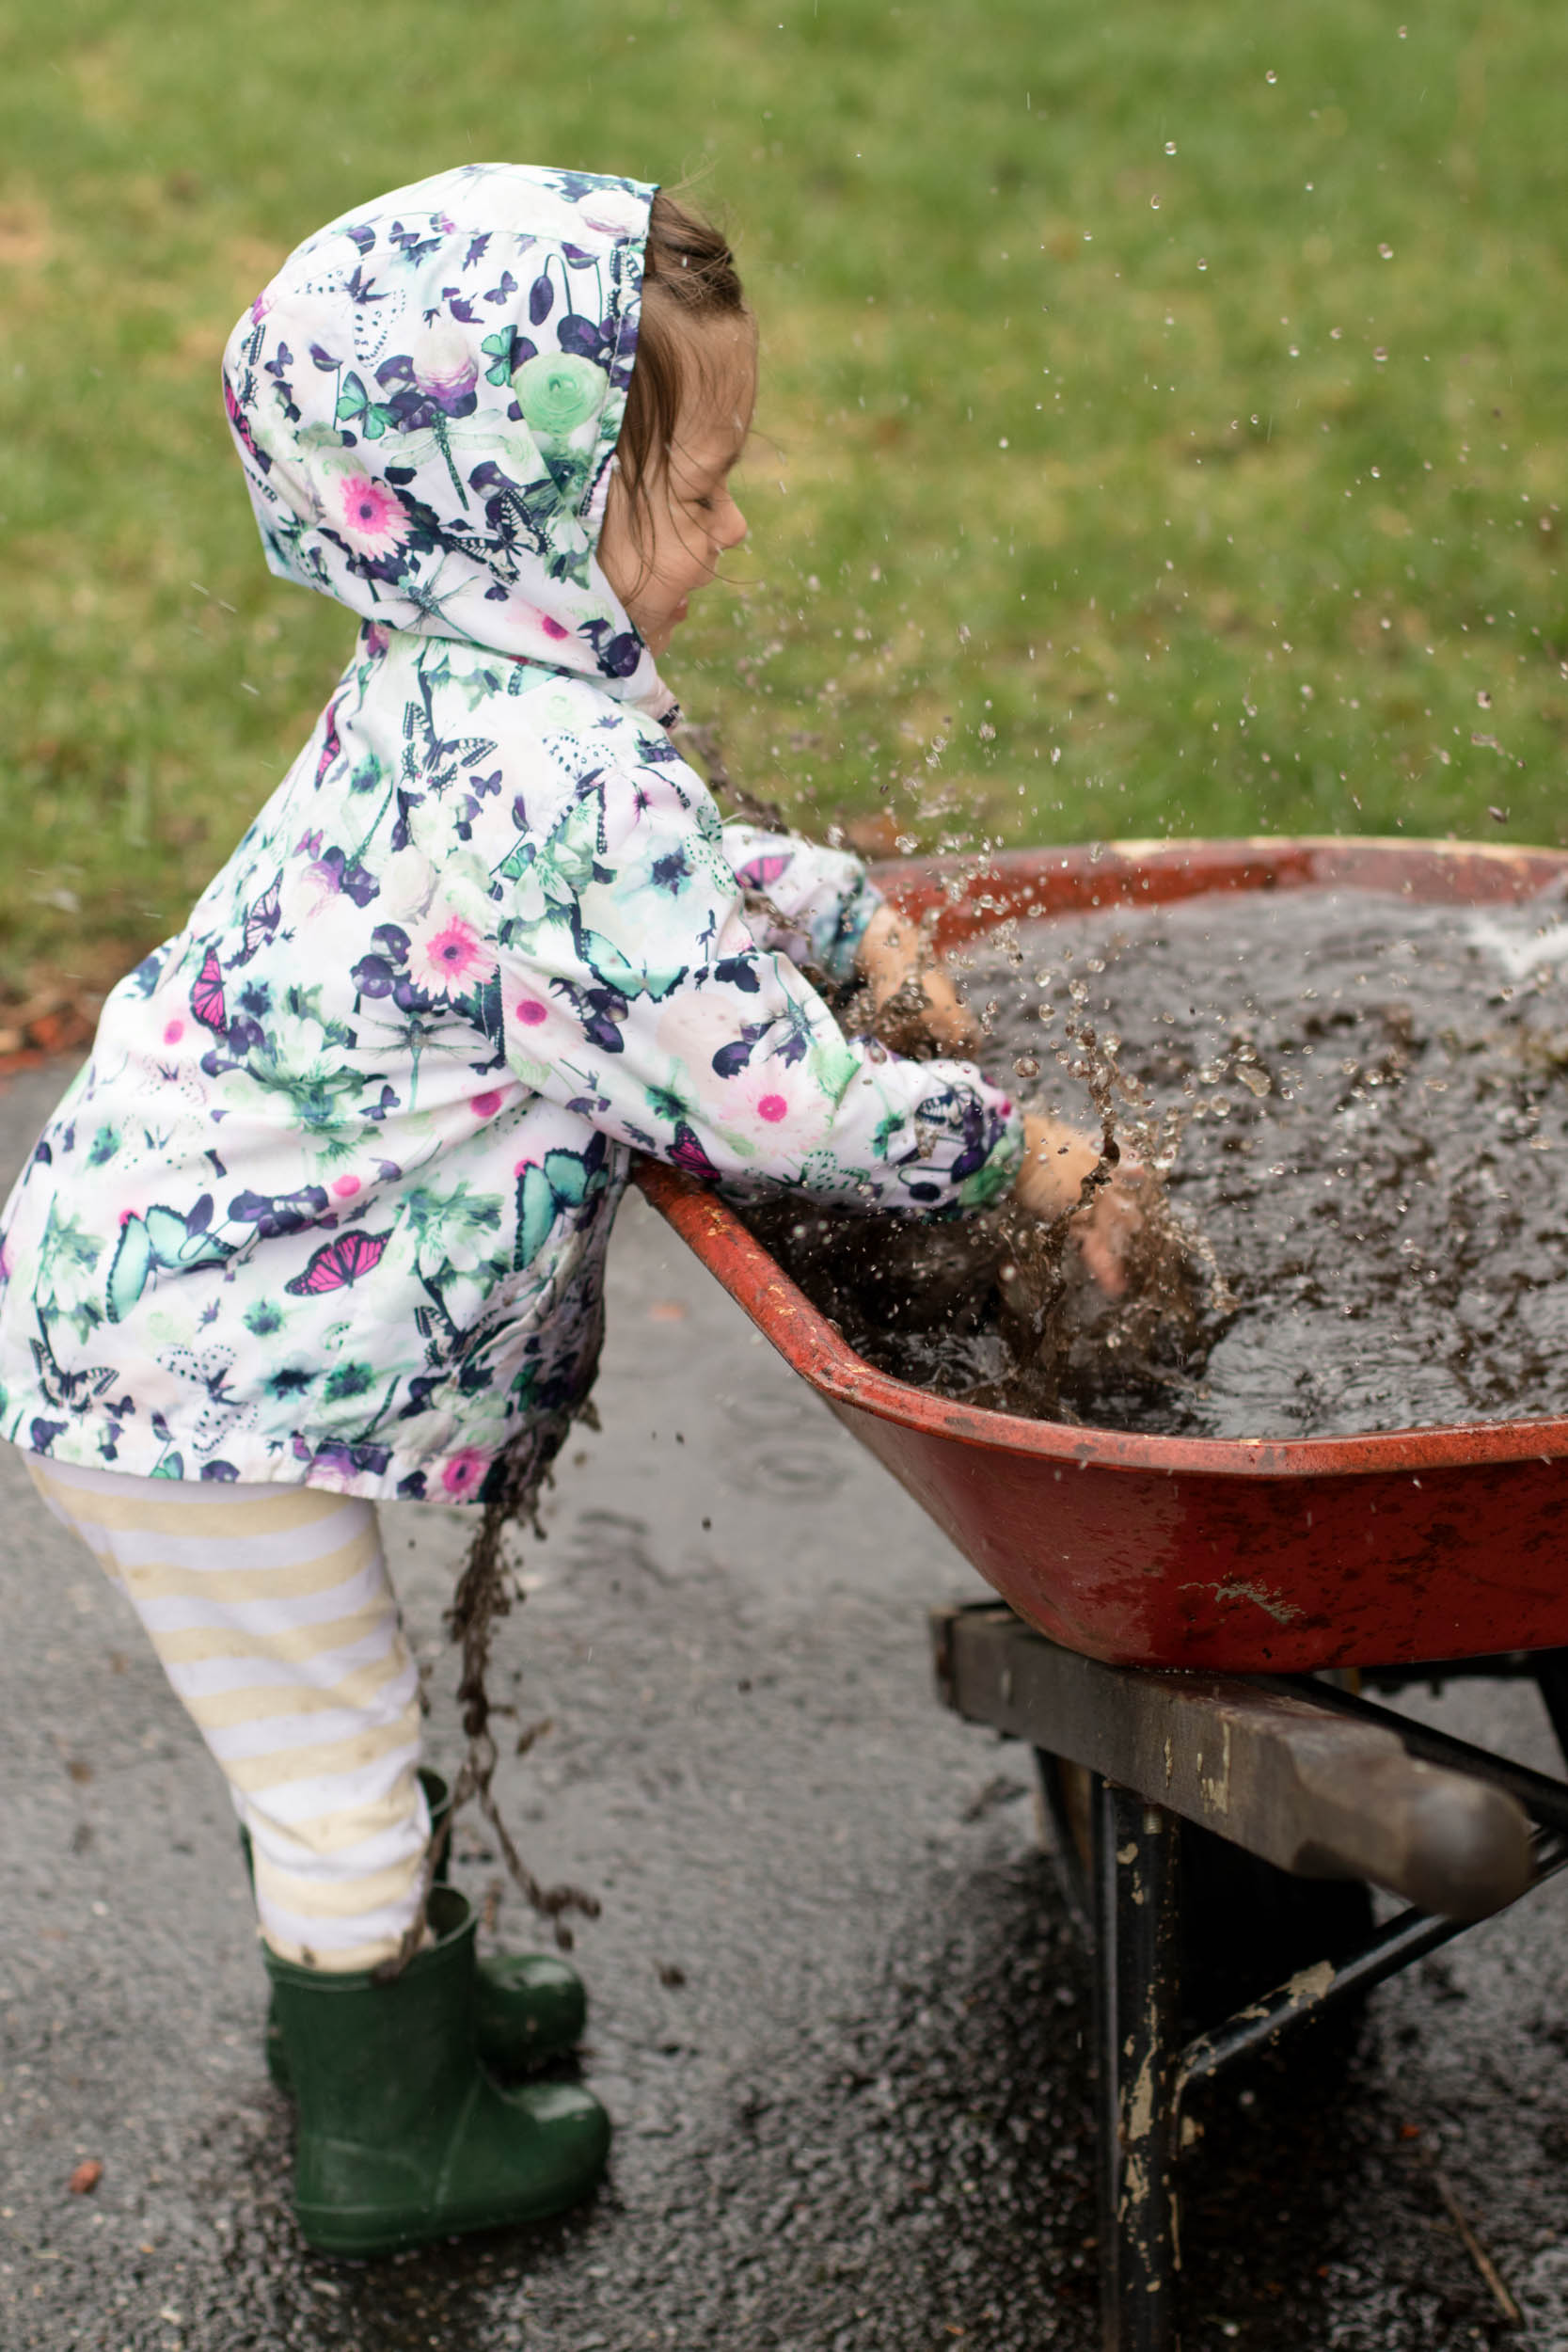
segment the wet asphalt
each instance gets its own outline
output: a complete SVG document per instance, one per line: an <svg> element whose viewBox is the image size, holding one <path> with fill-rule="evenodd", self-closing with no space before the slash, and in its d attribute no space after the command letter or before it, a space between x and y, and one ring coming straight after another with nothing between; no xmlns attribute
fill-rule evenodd
<svg viewBox="0 0 1568 2352"><path fill-rule="evenodd" d="M545 1735L498 1782L533 1867L593 1887L604 1906L577 1942L594 2004L581 2069L617 2121L611 2176L593 2206L559 2224L361 2266L309 2256L289 2217L290 2121L261 2063L264 1985L226 1794L127 1612L0 1450L0 2346L7 2352L425 2352L844 2351L1091 2352L1096 2347L1087 1972L1037 1835L1028 1756L944 1713L931 1694L925 1611L979 1586L945 1541L813 1400L681 1247L634 1200L616 1238L600 1433L574 1447L525 1562L528 1599L501 1634L495 1689ZM1560 1880L1376 1995L1359 2043L1214 2092L1185 2174L1182 2345L1277 2352L1568 2346L1568 1890ZM461 1513L404 1506L387 1512L388 1549L414 1645L431 1669L430 1761L452 1763L460 1747L440 1615L465 1536ZM1552 1770L1550 1735L1531 1692L1472 1688L1423 1705L1453 1727ZM479 1833L461 1829L456 1872L514 1948L538 1940ZM62 1081L43 1071L0 1093L0 1158L7 1182ZM1523 2319L1509 2320L1453 2217L1455 2207ZM84 2158L103 2168L88 2195L68 2185Z"/></svg>

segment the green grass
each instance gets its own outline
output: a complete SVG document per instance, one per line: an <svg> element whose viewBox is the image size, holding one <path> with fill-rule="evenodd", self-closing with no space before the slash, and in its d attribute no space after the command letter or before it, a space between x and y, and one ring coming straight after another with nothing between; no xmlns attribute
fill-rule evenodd
<svg viewBox="0 0 1568 2352"><path fill-rule="evenodd" d="M297 747L347 650L347 617L267 578L220 415L214 365L230 323L290 245L358 197L469 157L506 156L673 179L693 166L729 217L764 329L763 434L744 485L753 543L664 665L691 714L718 723L737 774L818 819L892 800L911 830L1024 839L1307 827L1568 839L1560 775L1568 716L1561 496L1568 435L1562 111L1568 22L1558 0L1432 0L1408 24L1365 0L1317 0L1273 24L1239 0L1133 0L1099 11L1051 0L875 6L861 0L579 0L567 10L481 0L349 8L340 0L60 1L44 12L12 3L0 17L0 616L7 696L0 760L0 986L22 990L41 963L100 978L174 926Z"/></svg>

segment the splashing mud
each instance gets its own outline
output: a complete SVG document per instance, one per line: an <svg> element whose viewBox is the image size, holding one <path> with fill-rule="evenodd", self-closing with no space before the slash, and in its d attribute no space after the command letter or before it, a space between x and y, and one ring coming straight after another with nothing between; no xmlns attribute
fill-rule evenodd
<svg viewBox="0 0 1568 2352"><path fill-rule="evenodd" d="M886 1371L950 1395L1026 1414L1170 1435L1295 1438L1568 1413L1568 902L1557 889L1525 907L1475 909L1414 904L1400 896L1320 890L1204 897L1164 907L1062 917L994 932L956 960L988 1037L981 1061L1032 1104L1113 1132L1164 1181L1146 1255L1124 1302L1105 1302L1061 1243L1006 1212L924 1230L774 1204L748 1219L857 1349Z"/></svg>

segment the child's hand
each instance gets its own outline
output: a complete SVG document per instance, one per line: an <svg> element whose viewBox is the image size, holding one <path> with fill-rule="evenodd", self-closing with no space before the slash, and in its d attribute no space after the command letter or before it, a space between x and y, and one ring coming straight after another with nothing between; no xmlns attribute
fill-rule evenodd
<svg viewBox="0 0 1568 2352"><path fill-rule="evenodd" d="M959 998L944 964L926 952L917 926L886 904L870 919L857 953L857 966L870 987L874 1010L879 1013L895 998L907 994L911 1024L944 1052L960 1056L974 1054L981 1041L980 1027Z"/></svg>
<svg viewBox="0 0 1568 2352"><path fill-rule="evenodd" d="M1127 1288L1127 1260L1145 1221L1139 1196L1149 1182L1139 1164L1124 1157L1114 1177L1097 1188L1087 1205L1073 1218L1072 1231L1088 1271L1107 1297L1120 1297ZM1016 1200L1034 1216L1050 1222L1069 1210L1086 1178L1101 1162L1101 1143L1081 1131L1040 1115L1025 1115L1026 1155L1013 1187Z"/></svg>

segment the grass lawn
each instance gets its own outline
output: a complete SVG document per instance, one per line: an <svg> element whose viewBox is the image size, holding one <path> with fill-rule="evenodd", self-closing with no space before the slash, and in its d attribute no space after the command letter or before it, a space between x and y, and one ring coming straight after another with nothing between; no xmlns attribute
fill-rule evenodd
<svg viewBox="0 0 1568 2352"><path fill-rule="evenodd" d="M1568 722L1562 497L1568 441L1568 144L1561 135L1568 21L1560 0L1411 0L1408 27L1370 0L1328 0L1273 15L1232 0L1132 0L1100 10L1047 0L619 0L547 9L492 0L347 8L341 0L57 0L44 11L13 4L0 14L0 620L7 699L0 754L0 993L24 993L40 966L102 980L171 929L285 767L347 653L353 624L333 607L267 578L221 415L214 365L231 320L295 241L359 197L465 159L503 156L671 179L694 167L729 218L764 330L761 428L743 487L753 543L664 665L691 715L718 724L735 772L817 820L890 803L913 833L1034 839L1196 831L1388 829L1568 840L1560 775Z"/></svg>

